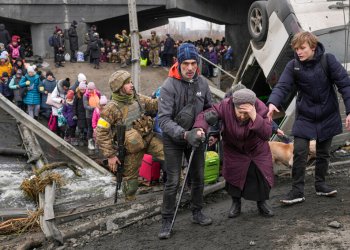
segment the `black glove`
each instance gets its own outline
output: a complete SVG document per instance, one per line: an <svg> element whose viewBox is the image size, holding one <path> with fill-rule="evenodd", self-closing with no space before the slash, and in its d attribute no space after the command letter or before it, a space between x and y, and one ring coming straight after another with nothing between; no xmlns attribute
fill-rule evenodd
<svg viewBox="0 0 350 250"><path fill-rule="evenodd" d="M216 112L212 110L209 111L204 113L204 117L207 123L211 126L215 126L217 124L218 120L218 116L217 112Z"/></svg>
<svg viewBox="0 0 350 250"><path fill-rule="evenodd" d="M199 145L203 142L205 138L197 134L197 131L201 129L198 128L194 128L191 130L186 132L186 134L185 138L190 145L194 147L199 147Z"/></svg>

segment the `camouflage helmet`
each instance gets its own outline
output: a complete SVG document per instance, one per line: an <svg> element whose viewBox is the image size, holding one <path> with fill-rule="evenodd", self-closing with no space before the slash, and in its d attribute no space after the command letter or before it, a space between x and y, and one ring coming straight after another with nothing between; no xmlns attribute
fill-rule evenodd
<svg viewBox="0 0 350 250"><path fill-rule="evenodd" d="M118 91L123 85L126 81L127 80L131 78L131 77L130 73L124 70L118 70L111 75L109 79L109 83L111 91L114 92Z"/></svg>

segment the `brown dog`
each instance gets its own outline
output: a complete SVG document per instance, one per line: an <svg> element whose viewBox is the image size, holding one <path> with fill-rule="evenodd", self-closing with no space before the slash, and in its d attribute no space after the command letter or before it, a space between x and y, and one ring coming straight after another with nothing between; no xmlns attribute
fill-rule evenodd
<svg viewBox="0 0 350 250"><path fill-rule="evenodd" d="M293 154L294 144L292 143L287 144L285 143L274 141L269 141L269 144L272 155L273 164L280 164L284 165L288 167L292 167L293 163ZM308 160L312 159L316 157L316 142L315 140L311 140L309 144L309 151Z"/></svg>

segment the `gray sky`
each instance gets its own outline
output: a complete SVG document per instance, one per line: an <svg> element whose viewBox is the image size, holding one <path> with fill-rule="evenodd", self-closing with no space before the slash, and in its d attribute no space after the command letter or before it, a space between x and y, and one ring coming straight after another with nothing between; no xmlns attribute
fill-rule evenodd
<svg viewBox="0 0 350 250"><path fill-rule="evenodd" d="M174 18L169 18L169 22L186 22L186 26L188 29L195 30L209 29L210 25L209 24L211 23L194 17L188 16L184 17ZM213 23L212 25L213 30L220 30L224 31L225 30L225 26L224 25L220 25Z"/></svg>

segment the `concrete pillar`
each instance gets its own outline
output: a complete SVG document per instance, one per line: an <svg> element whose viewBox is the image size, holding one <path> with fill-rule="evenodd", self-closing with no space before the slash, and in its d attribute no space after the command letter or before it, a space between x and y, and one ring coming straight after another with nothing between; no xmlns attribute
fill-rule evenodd
<svg viewBox="0 0 350 250"><path fill-rule="evenodd" d="M48 41L49 35L50 37L53 33L55 28L55 24L31 24L30 29L31 29L31 33L33 48L33 54L36 55L40 56L44 58L48 58L53 57L53 48L49 46Z"/></svg>
<svg viewBox="0 0 350 250"><path fill-rule="evenodd" d="M235 25L226 25L225 30L225 35L226 39L233 49L233 63L235 68L238 69L243 58L250 41L250 36L247 27L246 28L247 25L242 24L239 24Z"/></svg>

